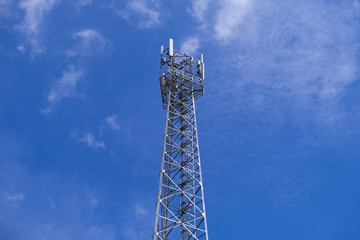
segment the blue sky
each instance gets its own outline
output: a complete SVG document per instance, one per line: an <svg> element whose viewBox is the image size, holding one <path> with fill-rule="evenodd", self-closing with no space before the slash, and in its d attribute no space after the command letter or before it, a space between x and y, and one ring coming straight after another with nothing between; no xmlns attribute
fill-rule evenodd
<svg viewBox="0 0 360 240"><path fill-rule="evenodd" d="M120 239L133 240L148 239L152 237L165 116L162 106L158 80L160 44L167 45L169 36L173 38L175 47L190 54L204 53L206 65L205 95L197 101L197 117L210 239L283 240L356 240L360 239L360 34L360 2L356 0L302 0L298 1L276 0L195 0L191 1L139 0L120 1L112 0L0 0L0 240L65 240L69 239L108 240Z"/></svg>

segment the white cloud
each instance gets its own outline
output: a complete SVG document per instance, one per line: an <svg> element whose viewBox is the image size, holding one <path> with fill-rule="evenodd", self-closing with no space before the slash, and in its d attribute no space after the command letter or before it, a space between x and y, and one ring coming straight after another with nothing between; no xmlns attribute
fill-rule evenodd
<svg viewBox="0 0 360 240"><path fill-rule="evenodd" d="M1 133L0 136L0 176L0 239L24 239L24 236L28 240L66 240L75 239L98 240L110 240L121 239L120 230L121 222L112 223L87 221L87 219L94 219L97 215L96 204L100 204L102 196L107 193L102 187L94 186L90 186L79 181L78 177L69 177L50 172L44 171L40 173L36 173L23 164L22 160L27 158L29 150L20 139L10 137ZM123 208L122 204L121 206L114 206L117 212L121 212ZM25 191L20 191L14 192L20 185ZM35 206L42 206L40 209ZM13 234L19 232L22 234Z"/></svg>
<svg viewBox="0 0 360 240"><path fill-rule="evenodd" d="M109 116L104 119L102 124L100 127L98 134L96 134L96 136L91 132L87 132L81 133L80 134L78 130L75 130L71 131L70 136L71 137L75 139L79 142L85 143L88 146L95 149L102 148L106 148L105 144L103 140L97 137L102 138L104 128L109 128L114 131L117 131L121 129L120 125L118 122L116 114L111 116Z"/></svg>
<svg viewBox="0 0 360 240"><path fill-rule="evenodd" d="M114 115L107 117L105 120L106 124L113 130L120 130L120 126L118 122L117 121L117 116L115 115Z"/></svg>
<svg viewBox="0 0 360 240"><path fill-rule="evenodd" d="M280 109L288 104L292 104L292 108L298 107L296 120L304 119L307 114L310 119L319 121L323 124L339 123L345 118L347 114L341 105L341 99L351 84L358 80L359 66L356 55L360 46L358 42L358 28L350 23L357 20L358 13L351 2L332 3L308 2L304 5L297 2L288 2L277 1L259 4L251 3L251 11L247 13L246 19L242 25L240 21L233 21L225 31L220 29L216 38L220 40L233 40L232 44L227 45L217 62L222 70L218 72L219 81L208 84L216 84L217 94L224 94L229 101L227 111L250 109L268 110L273 109L272 114L279 113ZM217 16L222 16L229 6L222 8ZM223 25L216 21L217 26ZM300 109L305 111L300 114ZM228 22L222 19L223 23Z"/></svg>
<svg viewBox="0 0 360 240"><path fill-rule="evenodd" d="M82 137L77 137L77 140L80 142L87 144L87 146L88 146L95 149L101 148L105 148L105 145L103 141L101 140L97 140L91 132L85 132Z"/></svg>
<svg viewBox="0 0 360 240"><path fill-rule="evenodd" d="M210 0L195 0L191 1L192 6L189 10L188 8L188 12L199 20L201 21L204 20L204 15L207 9L208 9L208 5Z"/></svg>
<svg viewBox="0 0 360 240"><path fill-rule="evenodd" d="M3 199L5 202L18 203L24 200L24 195L23 193L19 193L14 195L4 194Z"/></svg>
<svg viewBox="0 0 360 240"><path fill-rule="evenodd" d="M72 50L68 51L68 55L71 56L81 55L84 56L89 56L105 54L109 52L111 47L111 42L106 39L105 39L101 33L93 29L84 29L74 34L73 37L78 40L78 44L76 46L74 50Z"/></svg>
<svg viewBox="0 0 360 240"><path fill-rule="evenodd" d="M93 208L97 206L98 204L98 200L96 198L92 198L90 202L90 204Z"/></svg>
<svg viewBox="0 0 360 240"><path fill-rule="evenodd" d="M78 4L82 6L91 5L92 5L92 0L78 0Z"/></svg>
<svg viewBox="0 0 360 240"><path fill-rule="evenodd" d="M9 16L10 14L10 12L11 0L0 0L0 21L1 19L1 18L5 18Z"/></svg>
<svg viewBox="0 0 360 240"><path fill-rule="evenodd" d="M153 228L153 215L149 214L149 210L144 207L145 205L148 207L153 205L154 204L144 203L138 203L133 205L126 211L125 216L130 220L125 222L121 232L123 233L125 238L131 240L139 240L144 239L152 232ZM144 196L141 196L142 200L144 199Z"/></svg>
<svg viewBox="0 0 360 240"><path fill-rule="evenodd" d="M146 209L139 205L135 205L134 207L135 211L135 216L139 218L140 217L142 217L148 215L148 211Z"/></svg>
<svg viewBox="0 0 360 240"><path fill-rule="evenodd" d="M242 22L244 17L249 13L252 2L252 0L222 0L221 5L216 17L216 22L214 28L216 38L223 43L227 43L231 40L237 35L238 31L238 27Z"/></svg>
<svg viewBox="0 0 360 240"><path fill-rule="evenodd" d="M196 37L191 37L189 38L181 44L181 51L187 54L192 55L196 53L197 53L198 49L200 46L200 42L198 38Z"/></svg>
<svg viewBox="0 0 360 240"><path fill-rule="evenodd" d="M40 53L44 51L44 47L39 43L39 38L41 30L43 23L44 16L49 13L55 4L56 4L57 0L23 0L19 3L19 7L25 11L24 21L17 27L25 36L27 42L32 47L33 53Z"/></svg>
<svg viewBox="0 0 360 240"><path fill-rule="evenodd" d="M140 28L146 29L156 27L161 24L160 23L160 11L157 10L158 6L159 5L155 3L157 2L142 0L133 0L129 1L124 10L115 10L118 16L119 16L130 22L132 22L134 17L135 19L136 17L137 26Z"/></svg>
<svg viewBox="0 0 360 240"><path fill-rule="evenodd" d="M13 209L17 209L20 204L24 201L25 197L23 193L18 193L13 195L7 194L9 193L4 193L3 196L3 202L4 202L10 205Z"/></svg>
<svg viewBox="0 0 360 240"><path fill-rule="evenodd" d="M83 75L83 71L81 69L77 69L72 65L70 65L67 70L63 71L62 73L62 77L58 80L55 83L48 94L47 98L48 106L44 109L40 110L45 114L51 113L54 109L55 106L64 99L80 95L77 92L77 86L80 80Z"/></svg>
<svg viewBox="0 0 360 240"><path fill-rule="evenodd" d="M24 54L26 50L26 49L23 45L19 45L18 47L17 45L17 51L18 49L19 53Z"/></svg>

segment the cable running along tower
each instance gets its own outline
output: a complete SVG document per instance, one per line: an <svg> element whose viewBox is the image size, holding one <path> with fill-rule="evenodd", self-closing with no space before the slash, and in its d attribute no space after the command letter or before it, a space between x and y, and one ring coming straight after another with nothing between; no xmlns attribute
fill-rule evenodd
<svg viewBox="0 0 360 240"><path fill-rule="evenodd" d="M203 95L204 68L203 55L200 54L198 60L194 61L193 57L179 51L173 49L173 39L169 40L169 48L165 49L161 45L161 61L160 59L161 70L159 76L163 108L167 110L161 167L159 187L157 201L155 226L153 240L208 240L207 226L205 210L204 194L201 169L198 139L195 110L195 100Z"/></svg>

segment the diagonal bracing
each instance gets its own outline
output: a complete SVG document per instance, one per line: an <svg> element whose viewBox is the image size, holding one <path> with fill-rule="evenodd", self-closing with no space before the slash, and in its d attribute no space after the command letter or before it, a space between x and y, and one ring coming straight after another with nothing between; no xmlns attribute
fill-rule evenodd
<svg viewBox="0 0 360 240"><path fill-rule="evenodd" d="M201 54L196 64L192 57L173 49L172 48L172 40L170 40L169 48L164 50L162 46L161 59L161 70L159 78L163 102L163 106L167 111L163 148L158 195L157 201L156 218L153 240L188 240L199 239L208 240L203 187L196 120L195 109L195 100L203 95L204 66ZM194 64L198 67L196 73L193 68ZM164 58L164 52L166 52L168 57Z"/></svg>

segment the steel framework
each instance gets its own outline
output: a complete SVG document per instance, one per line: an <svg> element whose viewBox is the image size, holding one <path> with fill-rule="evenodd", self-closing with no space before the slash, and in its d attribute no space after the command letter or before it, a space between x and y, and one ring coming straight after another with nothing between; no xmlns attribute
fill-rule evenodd
<svg viewBox="0 0 360 240"><path fill-rule="evenodd" d="M204 78L204 70L203 55L199 54L199 59L195 62L193 57L173 49L173 39L169 40L169 48L165 49L161 45L161 69L159 76L163 108L167 110L161 167L158 195L157 199L155 227L153 236L153 240L192 240L199 239L208 240L207 224L206 220L204 195L196 120L195 111L195 100L204 94L203 84Z"/></svg>

